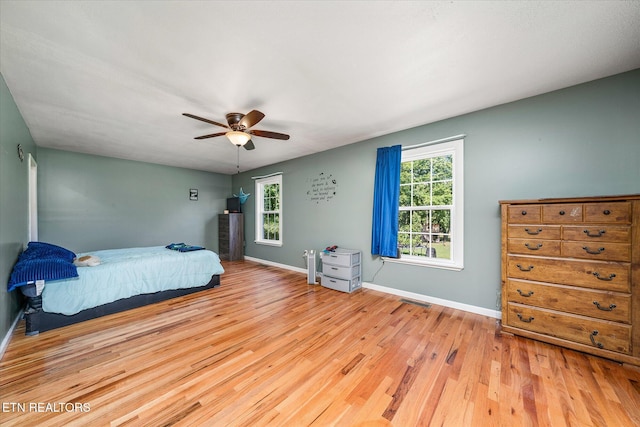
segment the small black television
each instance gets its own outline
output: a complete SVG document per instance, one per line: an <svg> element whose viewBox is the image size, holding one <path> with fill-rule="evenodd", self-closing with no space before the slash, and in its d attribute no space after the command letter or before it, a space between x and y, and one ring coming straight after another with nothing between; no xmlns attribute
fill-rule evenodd
<svg viewBox="0 0 640 427"><path fill-rule="evenodd" d="M227 198L226 204L226 208L229 212L230 213L240 213L242 212L241 207L241 205L239 197L233 197L231 198Z"/></svg>

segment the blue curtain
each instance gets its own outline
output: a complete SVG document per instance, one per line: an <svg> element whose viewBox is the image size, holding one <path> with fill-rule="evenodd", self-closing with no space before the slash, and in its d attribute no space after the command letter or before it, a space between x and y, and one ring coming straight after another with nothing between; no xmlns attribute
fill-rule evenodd
<svg viewBox="0 0 640 427"><path fill-rule="evenodd" d="M391 147L382 147L377 149L377 155L374 188L372 239L371 254L397 258L398 224L400 183L401 153L401 145L396 145Z"/></svg>

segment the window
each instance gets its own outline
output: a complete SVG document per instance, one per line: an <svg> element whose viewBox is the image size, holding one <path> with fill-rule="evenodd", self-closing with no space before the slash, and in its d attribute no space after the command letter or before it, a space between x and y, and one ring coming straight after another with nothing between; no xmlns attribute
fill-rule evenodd
<svg viewBox="0 0 640 427"><path fill-rule="evenodd" d="M278 175L256 180L255 184L256 202L256 234L255 243L282 246L282 175Z"/></svg>
<svg viewBox="0 0 640 427"><path fill-rule="evenodd" d="M398 246L400 257L399 261L456 269L463 269L463 139L438 144L406 149L402 153L400 188Z"/></svg>

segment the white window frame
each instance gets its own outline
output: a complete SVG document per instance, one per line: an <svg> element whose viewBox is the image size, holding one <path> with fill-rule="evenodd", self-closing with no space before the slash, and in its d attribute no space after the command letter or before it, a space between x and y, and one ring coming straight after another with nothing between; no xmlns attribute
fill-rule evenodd
<svg viewBox="0 0 640 427"><path fill-rule="evenodd" d="M387 261L454 270L462 270L464 266L464 208L463 204L464 200L463 145L463 138L430 145L420 145L415 148L403 149L401 162L417 160L448 155L452 155L453 198L452 203L449 207L451 211L451 259L441 259L401 254L399 258L383 258Z"/></svg>
<svg viewBox="0 0 640 427"><path fill-rule="evenodd" d="M282 246L283 242L283 196L282 175L276 175L255 180L255 186L256 201L255 208L255 243L260 244L274 246ZM277 240L263 238L264 232L263 225L264 202L264 187L271 184L278 184L280 189L279 194L279 210L273 212L277 212L279 216L279 239Z"/></svg>

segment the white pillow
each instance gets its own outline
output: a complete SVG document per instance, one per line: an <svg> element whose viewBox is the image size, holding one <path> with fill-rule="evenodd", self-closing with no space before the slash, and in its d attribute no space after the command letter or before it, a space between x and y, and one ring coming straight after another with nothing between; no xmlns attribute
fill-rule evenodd
<svg viewBox="0 0 640 427"><path fill-rule="evenodd" d="M79 267L83 267L87 266L91 267L99 265L102 261L96 256L90 255L86 255L81 257L74 259L74 264Z"/></svg>

